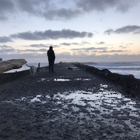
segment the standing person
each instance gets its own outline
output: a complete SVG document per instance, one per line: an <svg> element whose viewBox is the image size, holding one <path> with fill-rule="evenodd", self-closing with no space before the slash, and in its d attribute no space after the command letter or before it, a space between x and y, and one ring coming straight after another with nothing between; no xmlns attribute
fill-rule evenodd
<svg viewBox="0 0 140 140"><path fill-rule="evenodd" d="M54 64L55 58L55 54L53 50L53 47L51 45L49 49L47 52L48 59L49 65L49 72L54 72Z"/></svg>

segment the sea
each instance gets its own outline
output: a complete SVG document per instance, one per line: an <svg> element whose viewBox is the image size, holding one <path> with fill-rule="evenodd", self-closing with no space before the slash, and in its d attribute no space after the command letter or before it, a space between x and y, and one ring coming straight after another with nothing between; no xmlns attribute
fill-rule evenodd
<svg viewBox="0 0 140 140"><path fill-rule="evenodd" d="M140 79L140 62L100 62L98 63L86 63L86 65L95 67L101 70L103 69L107 69L113 73L118 73L124 75L131 75L129 74L135 75L133 76L137 79Z"/></svg>
<svg viewBox="0 0 140 140"><path fill-rule="evenodd" d="M118 73L124 75L131 75L129 74L135 75L133 76L137 79L140 79L140 62L100 62L96 63L92 62L87 62L89 63L83 63L86 65L95 67L101 70L103 69L107 69L113 73ZM18 69L14 69L6 72L4 73L9 73L19 71L27 70L30 68L25 65L23 65L22 68ZM48 66L48 63L40 63L40 65L41 67ZM35 63L29 63L29 65L33 65L36 66L39 64Z"/></svg>

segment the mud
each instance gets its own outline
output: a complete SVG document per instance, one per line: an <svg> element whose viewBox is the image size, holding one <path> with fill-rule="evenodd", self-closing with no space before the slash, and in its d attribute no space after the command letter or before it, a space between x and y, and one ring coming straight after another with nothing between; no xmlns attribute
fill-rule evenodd
<svg viewBox="0 0 140 140"><path fill-rule="evenodd" d="M33 78L29 75L12 82L5 84L0 86L0 139L3 140L7 139L8 140L47 140L102 140L136 140L140 139L140 103L139 98L133 97L125 91L119 86L93 74L89 73L82 69L76 68L70 63L63 63L55 66L55 73L50 73L46 70L38 73L37 77ZM67 69L70 67L75 69Z"/></svg>

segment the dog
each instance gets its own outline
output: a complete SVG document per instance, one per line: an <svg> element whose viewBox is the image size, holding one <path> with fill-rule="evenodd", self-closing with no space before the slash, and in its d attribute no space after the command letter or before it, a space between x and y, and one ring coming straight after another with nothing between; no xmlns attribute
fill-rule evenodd
<svg viewBox="0 0 140 140"><path fill-rule="evenodd" d="M30 67L30 72L32 77L35 77L37 72L40 67L40 63L38 63L38 67L37 67L33 65L29 66L27 63L26 66Z"/></svg>

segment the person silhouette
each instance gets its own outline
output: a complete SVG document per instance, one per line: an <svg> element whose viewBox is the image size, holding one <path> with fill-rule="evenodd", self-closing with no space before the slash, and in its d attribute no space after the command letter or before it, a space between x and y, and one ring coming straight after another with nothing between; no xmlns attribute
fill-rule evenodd
<svg viewBox="0 0 140 140"><path fill-rule="evenodd" d="M48 51L47 52L48 59L49 65L49 72L54 72L54 64L55 58L55 54L53 50L53 48L54 47L50 46Z"/></svg>

